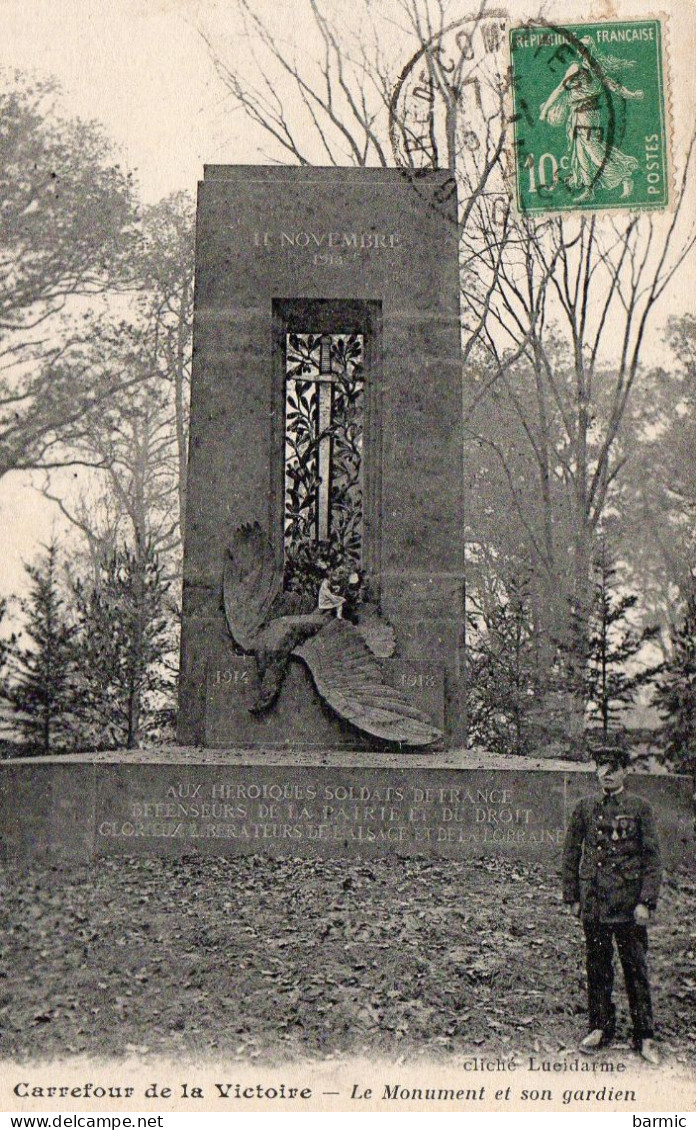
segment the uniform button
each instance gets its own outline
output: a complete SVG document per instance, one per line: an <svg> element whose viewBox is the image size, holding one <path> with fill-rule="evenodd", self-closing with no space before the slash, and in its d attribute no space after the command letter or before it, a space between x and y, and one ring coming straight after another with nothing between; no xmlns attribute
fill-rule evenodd
<svg viewBox="0 0 696 1130"><path fill-rule="evenodd" d="M600 861L598 861L597 866L599 868L603 867L602 866L602 862Z"/></svg>

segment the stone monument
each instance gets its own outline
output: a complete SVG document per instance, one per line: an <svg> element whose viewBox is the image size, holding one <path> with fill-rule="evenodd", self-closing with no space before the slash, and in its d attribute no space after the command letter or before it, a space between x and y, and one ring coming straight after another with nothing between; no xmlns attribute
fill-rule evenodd
<svg viewBox="0 0 696 1130"><path fill-rule="evenodd" d="M408 177L403 170L208 167L199 197L188 513L185 545L179 747L0 761L0 858L87 862L102 855L263 854L314 857L417 855L456 859L497 854L557 865L567 818L578 796L593 790L583 766L479 757L464 749L462 425L456 210L452 179L443 171ZM654 804L667 859L682 860L693 844L689 779L642 775L630 783Z"/></svg>
<svg viewBox="0 0 696 1130"><path fill-rule="evenodd" d="M199 191L188 502L185 548L179 742L210 747L378 747L393 733L401 748L460 745L465 735L462 649L464 629L463 586L462 393L456 199L448 172L420 173L415 181L396 169L207 166ZM279 612L295 611L301 595L309 614L321 585L331 604L331 576L353 576L361 588L361 604L391 637L391 647L375 649L379 671L360 688L358 710L340 712L345 678L327 688L327 664L317 671L318 644L286 649L272 690L258 684L268 666L265 649L238 646L243 634L223 608L223 573L243 529L255 542L242 547L244 576L264 552L277 572L276 596L292 597ZM389 697L391 687L414 725L404 731L362 726L365 702ZM333 628L333 652L352 645L349 627ZM256 627L269 615L260 604ZM239 586L229 604L239 606Z"/></svg>

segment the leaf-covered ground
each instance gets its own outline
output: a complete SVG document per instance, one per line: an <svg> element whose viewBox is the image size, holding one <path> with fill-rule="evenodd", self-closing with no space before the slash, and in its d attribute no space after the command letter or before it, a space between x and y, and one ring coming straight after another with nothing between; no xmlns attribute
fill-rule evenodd
<svg viewBox="0 0 696 1130"><path fill-rule="evenodd" d="M3 905L0 926L4 943L0 969L0 1029L3 1057L49 1059L78 1053L92 1057L128 1055L256 1060L374 1054L393 1058L446 1057L464 1052L552 1052L574 1047L585 1030L581 930L561 904L556 876L543 867L493 859L450 862L394 858L369 862L247 858L107 859L78 870L2 868ZM659 1033L666 1061L696 1063L696 882L684 872L666 877L658 921L651 927L651 968ZM629 1038L625 999L619 976L620 1044Z"/></svg>

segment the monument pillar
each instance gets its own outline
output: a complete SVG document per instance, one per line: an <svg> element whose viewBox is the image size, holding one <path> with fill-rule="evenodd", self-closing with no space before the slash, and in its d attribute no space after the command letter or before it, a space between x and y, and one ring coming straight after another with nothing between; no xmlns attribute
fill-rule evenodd
<svg viewBox="0 0 696 1130"><path fill-rule="evenodd" d="M277 554L292 568L293 536L342 537L397 637L394 658L383 661L387 678L433 718L449 747L464 743L463 640L464 519L462 477L462 394L456 201L448 172L421 173L413 180L397 169L313 168L211 166L199 187L187 529L185 539L179 741L214 746L346 746L366 744L359 734L329 715L301 663L291 661L278 703L265 718L248 712L255 663L236 649L225 624L221 588L226 549L236 528L258 522ZM298 433L287 430L306 425L315 429L314 462L296 456ZM326 466L334 459L336 483L328 490Z"/></svg>

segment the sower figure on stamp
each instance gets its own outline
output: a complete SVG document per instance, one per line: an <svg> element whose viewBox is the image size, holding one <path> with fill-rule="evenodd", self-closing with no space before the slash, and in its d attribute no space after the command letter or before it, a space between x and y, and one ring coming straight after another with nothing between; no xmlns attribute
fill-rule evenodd
<svg viewBox="0 0 696 1130"><path fill-rule="evenodd" d="M565 121L569 149L570 173L566 181L569 189L580 194L575 197L577 203L592 198L596 187L612 190L622 185L622 199L631 196L634 187L633 176L639 169L639 160L624 153L613 143L602 124L601 106L611 90L623 100L643 100L643 90L630 91L618 79L618 74L634 67L634 62L598 53L590 36L579 41L581 54L578 61L571 64L562 80L540 108L540 119L555 127Z"/></svg>
<svg viewBox="0 0 696 1130"><path fill-rule="evenodd" d="M596 771L602 794L581 799L572 814L565 840L563 866L563 898L581 920L585 934L589 1031L579 1047L589 1053L610 1043L615 1033L615 1010L613 1002L613 944L615 940L624 975L633 1028L634 1046L649 1063L660 1062L654 1040L653 1016L647 966L648 924L657 902L661 878L660 852L652 809L646 801L623 790L629 753L620 747L604 745L595 752Z"/></svg>

